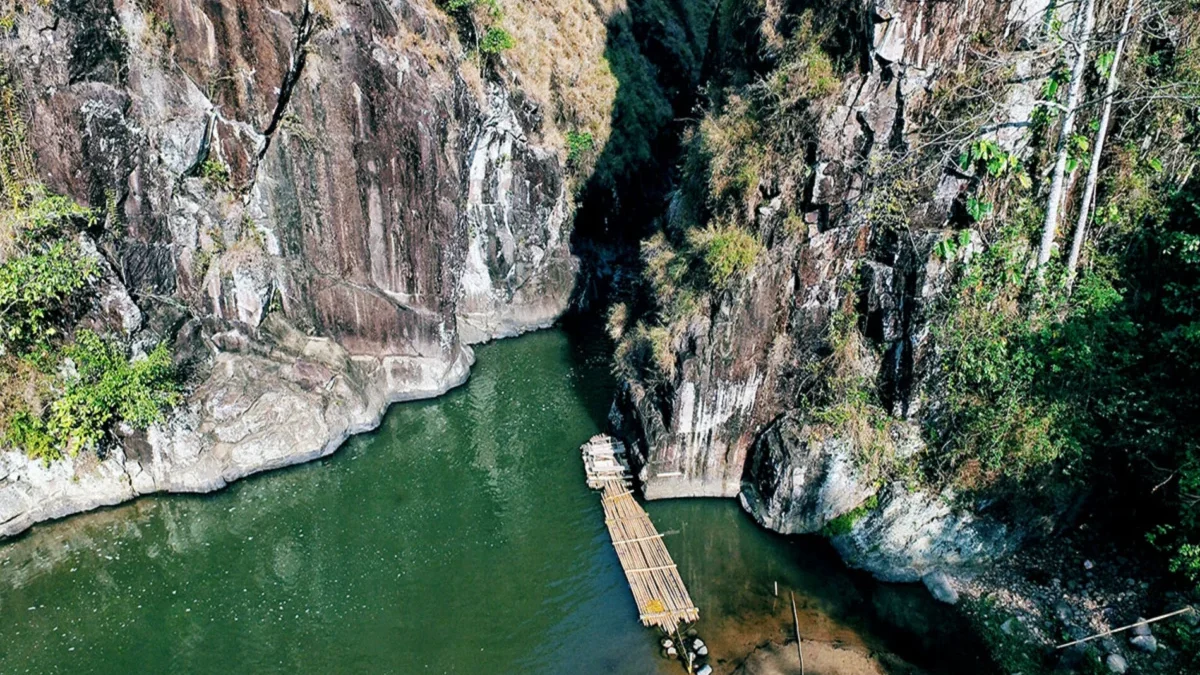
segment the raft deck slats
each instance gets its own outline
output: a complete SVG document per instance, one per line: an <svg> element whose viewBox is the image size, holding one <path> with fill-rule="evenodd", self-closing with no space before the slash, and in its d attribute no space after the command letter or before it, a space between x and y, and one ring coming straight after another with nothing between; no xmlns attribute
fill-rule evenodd
<svg viewBox="0 0 1200 675"><path fill-rule="evenodd" d="M675 633L680 624L696 622L699 614L663 541L647 514L630 492L631 479L628 472L623 444L606 436L596 436L581 448L589 487L601 490L606 525L638 608L640 621L647 626L656 626L668 633Z"/></svg>

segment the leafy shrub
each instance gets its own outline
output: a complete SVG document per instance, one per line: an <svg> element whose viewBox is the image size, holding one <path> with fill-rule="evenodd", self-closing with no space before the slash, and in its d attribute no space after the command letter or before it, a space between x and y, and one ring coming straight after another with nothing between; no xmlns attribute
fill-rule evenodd
<svg viewBox="0 0 1200 675"><path fill-rule="evenodd" d="M707 273L708 279L714 288L726 288L738 277L747 273L752 268L761 249L761 245L756 238L744 229L734 226L717 226L711 225L706 228L689 231L689 243L699 254Z"/></svg>
<svg viewBox="0 0 1200 675"><path fill-rule="evenodd" d="M934 246L933 253L939 258L944 261L949 260L955 256L958 251L966 247L970 244L971 236L970 230L962 230L954 236L947 238L939 242Z"/></svg>
<svg viewBox="0 0 1200 675"><path fill-rule="evenodd" d="M6 445L21 449L30 457L48 462L61 456L56 441L47 430L44 422L29 411L23 409L15 412L5 423L4 441Z"/></svg>
<svg viewBox="0 0 1200 675"><path fill-rule="evenodd" d="M54 386L59 396L40 412L21 402L5 417L0 419L1 438L7 446L24 450L29 456L49 462L97 445L111 425L123 421L140 430L162 420L166 410L180 401L181 397L169 353L164 345L159 345L144 358L130 363L119 343L104 339L87 329L77 332L75 342L63 349L62 356L68 360Z"/></svg>
<svg viewBox="0 0 1200 675"><path fill-rule="evenodd" d="M94 210L80 205L68 197L47 193L39 184L26 188L22 199L13 209L5 211L0 217L3 221L2 228L11 245L20 247L51 240L64 236L70 229L78 227L93 227L97 222L97 215Z"/></svg>
<svg viewBox="0 0 1200 675"><path fill-rule="evenodd" d="M491 55L495 55L514 47L516 43L512 36L504 29L498 26L492 26L487 29L479 41L479 51L484 54Z"/></svg>
<svg viewBox="0 0 1200 675"><path fill-rule="evenodd" d="M199 175L204 181L213 186L219 188L223 188L227 186L231 175L228 166L218 159L210 157L205 160L199 167Z"/></svg>
<svg viewBox="0 0 1200 675"><path fill-rule="evenodd" d="M143 429L163 419L165 410L177 404L181 399L169 351L162 343L142 359L130 362L119 344L102 338L91 331L84 330L77 333L75 342L64 350L64 355L74 363L74 373L63 377L63 393L51 406L46 428L59 447L73 454L86 447L94 447L113 423L123 421L138 429Z"/></svg>
<svg viewBox="0 0 1200 675"><path fill-rule="evenodd" d="M567 147L567 160L570 165L577 166L584 157L594 149L595 142L592 133L584 131L569 130L566 135Z"/></svg>
<svg viewBox="0 0 1200 675"><path fill-rule="evenodd" d="M0 265L0 338L7 347L24 350L55 335L58 330L56 323L65 313L68 303L93 281L97 270L95 261L82 255L75 243L61 241L38 247L35 251L17 255Z"/></svg>
<svg viewBox="0 0 1200 675"><path fill-rule="evenodd" d="M1060 458L1071 444L1060 423L1067 410L1063 402L1038 396L1038 382L1045 369L1045 356L1036 338L1043 328L1019 303L1024 284L1025 250L1020 244L1020 233L1010 227L1002 239L964 267L957 289L948 302L945 319L937 323L934 334L939 346L949 415L947 430L951 439L949 462L959 469L978 459L985 472L1003 472L1011 477L1023 477L1029 470Z"/></svg>
<svg viewBox="0 0 1200 675"><path fill-rule="evenodd" d="M986 139L979 139L972 142L959 158L960 167L965 170L973 168L993 178L999 178L1011 175L1016 175L1023 185L1027 187L1030 180L1017 155L1003 150L996 142Z"/></svg>

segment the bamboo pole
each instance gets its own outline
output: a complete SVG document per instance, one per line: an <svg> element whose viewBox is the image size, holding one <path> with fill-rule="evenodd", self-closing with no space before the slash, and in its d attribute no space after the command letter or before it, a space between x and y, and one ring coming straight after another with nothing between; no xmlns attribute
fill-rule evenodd
<svg viewBox="0 0 1200 675"><path fill-rule="evenodd" d="M1194 612L1195 608L1189 606L1182 609L1122 627L1104 632L1081 639L1058 645L1055 649L1060 649L1079 644L1134 628L1138 626L1146 625L1185 613L1190 612Z"/></svg>
<svg viewBox="0 0 1200 675"><path fill-rule="evenodd" d="M800 663L801 675L805 675L805 668L800 635L799 630L798 614L794 596L794 592L791 592L791 602L792 606L797 647Z"/></svg>

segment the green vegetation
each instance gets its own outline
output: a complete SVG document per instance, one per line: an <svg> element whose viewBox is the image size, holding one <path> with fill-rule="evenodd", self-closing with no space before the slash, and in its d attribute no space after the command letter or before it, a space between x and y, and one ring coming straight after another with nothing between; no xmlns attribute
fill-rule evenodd
<svg viewBox="0 0 1200 675"><path fill-rule="evenodd" d="M716 288L725 288L738 278L746 274L753 266L761 248L759 242L749 233L735 226L716 227L711 225L703 229L692 230L688 232L688 243L697 254L702 262L709 283Z"/></svg>
<svg viewBox="0 0 1200 675"><path fill-rule="evenodd" d="M841 82L831 58L811 36L802 42L803 48L794 54L774 71L770 85L772 94L779 99L820 99L834 92Z"/></svg>
<svg viewBox="0 0 1200 675"><path fill-rule="evenodd" d="M1082 483L1103 487L1114 500L1127 495L1171 495L1160 501L1166 526L1151 532L1151 540L1172 555L1171 568L1196 584L1200 578L1200 427L1200 406L1190 387L1200 373L1200 234L1200 194L1194 184L1182 186L1165 179L1150 187L1158 172L1148 163L1129 167L1130 174L1115 176L1113 186L1129 185L1134 199L1115 198L1130 208L1099 211L1110 227L1093 251L1090 266L1070 290L1052 273L1044 289L1030 272L1029 224L1038 222L1039 210L1016 208L1011 224L992 234L993 244L960 268L956 291L947 300L935 329L947 402L946 414L929 427L930 440L945 450L936 457L933 476L969 490L1019 490L1029 507L1046 506L1037 500L1063 500Z"/></svg>
<svg viewBox="0 0 1200 675"><path fill-rule="evenodd" d="M831 537L847 534L851 531L856 523L879 506L877 495L873 495L857 507L846 513L828 522L822 530L822 536Z"/></svg>
<svg viewBox="0 0 1200 675"><path fill-rule="evenodd" d="M479 53L485 56L495 56L514 47L516 43L512 35L500 25L503 18L503 12L497 0L440 0L439 5L457 21L461 38L468 44L474 44Z"/></svg>
<svg viewBox="0 0 1200 675"><path fill-rule="evenodd" d="M72 227L90 227L97 221L94 213L65 198L46 194L39 188L30 188L21 207L0 212L0 344L8 351L28 351L45 348L46 341L54 337L60 323L69 317L76 301L96 275L96 261L82 255L77 244L65 236Z"/></svg>
<svg viewBox="0 0 1200 675"><path fill-rule="evenodd" d="M227 187L230 179L230 171L227 165L223 163L220 159L210 156L201 163L198 172L200 177L208 184L216 188L221 189Z"/></svg>
<svg viewBox="0 0 1200 675"><path fill-rule="evenodd" d="M839 87L842 73L854 65L854 57L829 38L836 30L837 17L812 10L793 17L791 36L764 35L778 51L781 65L771 77L715 83L705 91L705 113L683 135L684 166L670 222L659 232L644 240L641 247L642 275L649 302L627 306L624 316L627 326L617 350L617 374L623 377L643 376L658 384L674 376L672 346L686 344L685 336L696 321L742 283L758 263L774 223L760 223L756 215L767 194L780 195L778 228L797 238L808 230L803 219L802 191L811 171L805 162L805 145L819 120L817 105ZM599 162L594 180L603 195L618 191L602 187L622 168L653 162L653 150L644 140L655 136L647 130L664 128L673 117L660 88L643 62L634 60L635 48L617 50L610 47L609 57L625 91L647 93L643 96L620 96L614 118L619 120ZM743 54L742 25L726 13L738 14L742 10L731 6L720 9L720 40L732 63L751 56Z"/></svg>
<svg viewBox="0 0 1200 675"><path fill-rule="evenodd" d="M70 306L70 300L86 287L95 277L95 262L80 255L78 247L69 242L59 241L42 246L31 252L20 253L0 265L0 337L8 348L25 349L53 337L57 331L56 325Z"/></svg>
<svg viewBox="0 0 1200 675"><path fill-rule="evenodd" d="M945 412L928 426L930 444L943 450L930 458L929 477L968 490L1020 494L1025 508L1037 509L1068 498L1083 483L1101 487L1115 500L1127 495L1173 494L1160 502L1166 525L1150 533L1154 544L1171 553L1171 568L1196 584L1200 578L1200 407L1190 387L1200 369L1200 213L1200 194L1195 185L1162 180L1149 163L1127 167L1128 174L1114 176L1112 186L1128 185L1133 199L1116 198L1131 208L1099 211L1111 225L1092 253L1091 264L1071 289L1060 283L1061 274L1052 272L1044 288L1030 271L1030 224L1039 222L1040 210L1018 203L1005 226L987 235L992 245L958 268L958 283L934 321L946 402ZM962 241L942 248L940 255L950 259Z"/></svg>
<svg viewBox="0 0 1200 675"><path fill-rule="evenodd" d="M498 54L515 46L515 42L512 36L504 29L498 26L492 26L485 31L479 42L478 48L481 53L488 55L493 55Z"/></svg>
<svg viewBox="0 0 1200 675"><path fill-rule="evenodd" d="M844 304L831 318L828 331L829 354L806 368L806 376L817 384L805 393L801 408L808 411L808 418L819 434L836 436L852 443L856 465L869 480L880 480L895 469L895 443L892 436L894 420L880 404L876 389L860 365L870 358L867 344L858 328L860 316L851 305ZM852 294L853 288L846 288L845 293Z"/></svg>
<svg viewBox="0 0 1200 675"><path fill-rule="evenodd" d="M788 211L799 212L799 189L810 175L805 147L819 123L822 102L840 87L843 74L854 67L854 57L832 37L837 31L837 18L811 9L789 18L790 36L775 33L776 25L771 19L762 22L760 32L778 53L778 63L768 75L744 81L733 76L727 87L710 90L711 107L693 131L685 167L685 191L700 212L695 218L700 222L713 215L749 227L765 192L780 194ZM730 44L731 59L747 58L737 53L746 46ZM730 25L726 29L735 34L740 30Z"/></svg>
<svg viewBox="0 0 1200 675"><path fill-rule="evenodd" d="M568 164L574 167L579 165L584 158L594 150L595 145L595 141L592 134L586 131L569 130L566 135L567 147L567 158Z"/></svg>
<svg viewBox="0 0 1200 675"><path fill-rule="evenodd" d="M166 410L181 401L169 352L164 345L159 345L144 358L133 362L128 360L122 347L87 330L81 330L61 354L73 368L56 383L61 390L42 417L27 408L17 410L7 421L4 437L6 444L24 449L30 456L50 462L67 454L74 455L83 449L97 447L106 431L119 420L139 430L163 419Z"/></svg>
<svg viewBox="0 0 1200 675"><path fill-rule="evenodd" d="M499 15L500 9L497 0L445 0L439 3L448 14L457 15L479 9L485 10L488 14Z"/></svg>
<svg viewBox="0 0 1200 675"><path fill-rule="evenodd" d="M82 252L79 242L80 233L100 226L100 214L63 196L51 194L35 181L31 160L24 141L25 128L16 105L16 92L4 82L0 82L0 183L5 199L0 211L0 442L48 462L87 448L98 448L105 433L119 421L140 429L162 419L166 409L181 400L169 352L161 345L139 360L129 362L124 347L89 330L74 328L100 271L97 259ZM209 180L228 181L228 170L211 160L201 167L201 175ZM105 209L105 225L115 225L115 197L109 192Z"/></svg>
<svg viewBox="0 0 1200 675"><path fill-rule="evenodd" d="M120 420L140 429L162 419L164 410L180 400L169 353L162 345L143 359L129 363L123 347L88 330L72 331L73 322L98 273L97 261L83 254L75 240L78 231L97 225L97 214L65 197L48 194L39 185L28 188L24 199L0 214L0 325L0 436L6 445L23 449L29 455L48 462L83 449L97 447L107 429Z"/></svg>
<svg viewBox="0 0 1200 675"><path fill-rule="evenodd" d="M623 328L630 323L629 307L623 307L615 314L621 321L622 330L618 331L610 324L610 334L621 336L615 355L615 372L620 378L633 379L641 375L663 385L675 377L675 356L673 346L686 330L690 322L713 296L731 288L751 270L761 249L757 240L747 232L734 226L686 230L682 236L683 242L677 246L662 232L642 242L643 275L656 309L653 317L641 317L630 331Z"/></svg>
<svg viewBox="0 0 1200 675"><path fill-rule="evenodd" d="M1081 105L1078 124L1063 140L1048 119L1060 115L1072 77L1059 56L1047 57L1043 109L1020 156L995 129L997 93L1022 78L1004 50L1021 51L1013 38L988 30L975 37L986 56L970 56L906 112L906 138L874 139L854 204L811 204L813 153L823 140L814 136L844 73L854 68L854 47L839 42L820 8L784 17L786 7L732 4L720 10L712 37L721 66L701 94L699 119L684 129L683 164L667 218L641 245L641 286L611 321L619 375L654 386L677 377L679 355L720 302L739 297L737 283L764 258L796 265L800 282L806 284L802 238L863 214L870 225L862 256L909 254L897 241L928 242L915 256L933 255L947 284L906 310L932 331L921 372L915 372L927 451L901 466L894 459L896 422L881 397L894 389L878 366L895 355L867 341L881 330L856 313L868 294L861 274L847 273L846 306L835 312L827 345L772 345L768 363L799 383L798 404L820 433L850 437L874 476L912 478L933 491L949 488L967 504L986 500L999 518L1060 514L1087 489L1094 504L1138 503L1169 527L1154 536L1180 577L1200 584L1200 403L1193 391L1200 367L1200 194L1196 181L1200 56L1198 15L1157 16L1130 35L1132 55L1114 67L1115 54L1099 55L1082 100L1100 101L1104 81L1113 76L1122 83L1106 145L1098 140L1102 105ZM1059 148L1066 148L1066 169L1080 174L1066 184L1055 244L1064 255L1071 248L1070 225L1079 219L1083 254L1078 275L1068 275L1057 259L1042 267L1035 251L1047 216L1050 166L1058 164ZM948 222L928 222L934 186L949 173L961 182ZM1094 216L1079 206L1096 146L1102 149ZM1116 25L1106 16L1102 44L1115 43ZM929 242L932 227L951 231Z"/></svg>
<svg viewBox="0 0 1200 675"><path fill-rule="evenodd" d="M1066 404L1051 397L1042 397L1037 390L1045 367L1043 341L1036 338L1050 325L1044 313L1031 317L1019 302L1029 280L1024 277L1026 263L1024 239L1013 227L1002 232L1002 238L963 269L956 293L949 298L944 320L935 325L935 338L943 352L942 363L949 417L942 430L951 440L949 451L941 460L965 472L1002 472L1017 479L1048 462L1054 461L1070 449L1069 439L1061 432L1061 422L1068 411Z"/></svg>
<svg viewBox="0 0 1200 675"><path fill-rule="evenodd" d="M676 357L672 342L672 335L664 326L648 326L640 321L637 326L623 337L617 344L614 355L614 372L620 378L630 380L642 378L655 385L670 384L676 375Z"/></svg>

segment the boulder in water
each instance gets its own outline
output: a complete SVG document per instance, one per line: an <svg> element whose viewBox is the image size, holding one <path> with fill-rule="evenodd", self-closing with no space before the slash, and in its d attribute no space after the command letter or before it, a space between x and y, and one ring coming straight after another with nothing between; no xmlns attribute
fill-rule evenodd
<svg viewBox="0 0 1200 675"><path fill-rule="evenodd" d="M1126 661L1121 655L1113 653L1108 655L1105 661L1105 664L1110 672L1119 675L1123 675L1128 670L1128 665Z"/></svg>

